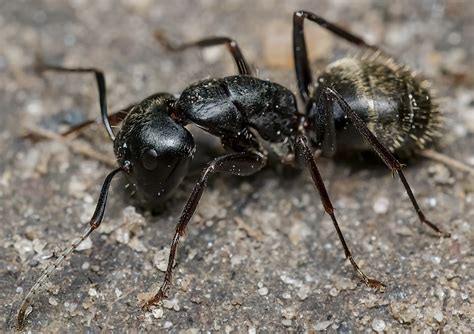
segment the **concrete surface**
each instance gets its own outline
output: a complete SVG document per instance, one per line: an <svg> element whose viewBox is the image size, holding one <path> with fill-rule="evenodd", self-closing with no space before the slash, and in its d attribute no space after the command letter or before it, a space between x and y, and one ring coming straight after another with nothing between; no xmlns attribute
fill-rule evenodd
<svg viewBox="0 0 474 334"><path fill-rule="evenodd" d="M33 332L163 332L188 333L207 332L296 332L325 330L329 332L415 331L472 332L474 324L473 244L474 188L473 177L421 158L408 164L405 172L428 216L453 234L450 239L440 240L420 225L400 183L382 166L357 159L350 161L319 161L343 230L363 270L388 284L385 293L375 293L361 283L345 260L332 224L324 212L308 175L271 167L254 177L243 179L220 176L213 178L178 253L174 281L169 300L148 314L138 307L139 298L161 283L172 232L192 182L186 181L163 214L157 216L132 208L120 182L114 182L104 224L51 281L50 285L35 300L25 330ZM38 49L48 61L71 66L96 66L106 71L110 110L115 110L157 91L180 92L187 84L207 76L222 76L236 71L224 49L170 54L154 42L152 30L161 29L181 42L209 35L229 35L238 40L249 61L258 67L260 77L272 79L295 90L290 47L292 12L297 9L309 9L363 35L428 77L444 100L446 128L439 151L474 165L474 7L471 1L291 1L180 1L175 4L166 1L0 0L0 153L0 301L1 331L11 331L18 305L52 255L81 232L94 207L100 185L110 167L73 152L69 147L56 141L35 142L21 138L27 124L56 131L98 114L96 89L92 77L47 74L42 80L30 68ZM354 50L321 30L307 25L315 68ZM111 147L100 125L87 130L77 141L92 145L98 150L111 154Z"/></svg>

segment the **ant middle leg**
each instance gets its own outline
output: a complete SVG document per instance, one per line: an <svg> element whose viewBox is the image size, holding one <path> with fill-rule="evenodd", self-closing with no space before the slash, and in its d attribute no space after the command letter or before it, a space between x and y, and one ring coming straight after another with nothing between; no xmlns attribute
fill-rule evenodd
<svg viewBox="0 0 474 334"><path fill-rule="evenodd" d="M369 277L363 272L355 261L342 233L334 213L334 209L328 194L321 175L317 166L312 152L307 143L306 137L298 136L295 141L295 144L298 152L306 163L312 177L314 184L317 189L326 213L330 216L344 250L345 256L350 262L353 268L367 286L381 290L385 289L385 285L381 282L375 279Z"/></svg>
<svg viewBox="0 0 474 334"><path fill-rule="evenodd" d="M160 31L156 31L154 35L157 40L164 47L170 51L182 51L186 49L196 47L203 48L225 44L228 50L231 54L233 58L238 69L239 75L253 75L253 72L244 57L236 41L228 37L219 36L206 38L199 40L176 45L171 41Z"/></svg>
<svg viewBox="0 0 474 334"><path fill-rule="evenodd" d="M326 87L323 92L327 97L335 100L354 125L359 132L369 143L382 160L393 173L397 173L405 189L416 212L419 218L420 222L426 225L436 232L441 237L450 237L450 233L444 232L434 224L428 220L422 211L402 170L402 165L395 157L377 138L368 128L364 122L338 92L330 88Z"/></svg>
<svg viewBox="0 0 474 334"><path fill-rule="evenodd" d="M227 173L239 176L245 176L253 174L261 170L266 165L266 158L261 153L246 152L241 153L235 153L222 156L214 159L208 165L203 171L199 180L194 187L184 207L175 230L174 236L172 240L167 268L164 280L158 292L142 306L144 309L148 309L166 297L171 285L172 273L174 261L180 237L184 234L187 226L200 200L209 178L213 174L220 172Z"/></svg>
<svg viewBox="0 0 474 334"><path fill-rule="evenodd" d="M301 97L305 103L309 100L310 96L309 88L313 83L311 70L306 46L304 30L304 20L307 19L315 23L337 35L339 37L357 46L366 48L376 52L380 48L369 44L361 38L334 24L327 21L323 18L313 13L307 11L299 10L294 13L293 18L293 47L295 70L299 92Z"/></svg>

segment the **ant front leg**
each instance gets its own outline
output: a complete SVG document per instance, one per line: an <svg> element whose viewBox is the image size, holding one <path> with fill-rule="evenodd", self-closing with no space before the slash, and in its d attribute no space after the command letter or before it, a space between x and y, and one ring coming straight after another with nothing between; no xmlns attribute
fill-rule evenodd
<svg viewBox="0 0 474 334"><path fill-rule="evenodd" d="M245 176L253 174L261 170L266 165L266 157L261 153L246 152L231 154L219 157L211 161L203 171L199 180L194 187L184 207L178 222L171 245L167 268L164 280L158 292L149 300L143 306L147 311L151 306L156 304L166 297L171 285L172 273L175 256L180 237L184 234L187 226L200 200L208 180L211 175L220 172L241 176Z"/></svg>
<svg viewBox="0 0 474 334"><path fill-rule="evenodd" d="M192 42L190 42L178 45L175 45L162 33L158 31L155 33L155 37L160 43L163 46L170 51L182 51L186 49L196 47L203 48L225 44L228 50L231 54L236 64L238 71L240 75L253 75L253 72L244 57L236 41L228 37L211 37Z"/></svg>
<svg viewBox="0 0 474 334"><path fill-rule="evenodd" d="M85 128L93 124L98 120L95 119L89 119L83 122L72 126L66 130L58 134L59 138L67 137L72 134L78 133ZM116 126L122 121L123 121L126 116L131 110L135 106L133 105L108 115L108 120L112 127ZM42 138L42 133L38 133L29 129L30 133L28 133L23 137L30 139L39 140L49 138L48 136ZM54 133L55 137L57 135Z"/></svg>
<svg viewBox="0 0 474 334"><path fill-rule="evenodd" d="M112 141L115 140L115 136L111 126L109 122L107 106L106 87L106 83L104 74L101 70L94 68L69 68L52 65L44 63L40 57L35 65L36 69L39 73L46 71L50 71L72 73L90 73L95 75L96 80L98 89L99 97L99 101L102 121L105 128L108 134Z"/></svg>
<svg viewBox="0 0 474 334"><path fill-rule="evenodd" d="M116 126L122 121L123 121L126 116L132 109L135 105L136 104L132 104L132 105L118 111L112 113L108 115L108 119L110 124L112 127ZM60 135L64 137L76 132L80 131L85 128L95 123L96 123L96 119L90 119L80 123L72 126L68 129L60 133Z"/></svg>
<svg viewBox="0 0 474 334"><path fill-rule="evenodd" d="M409 197L421 223L426 225L436 232L441 237L450 237L450 233L445 232L429 221L422 211L402 171L402 166L392 153L386 148L368 128L365 123L349 105L339 93L330 88L326 87L323 91L327 98L330 98L336 101L344 112L349 118L359 132L369 143L382 160L393 173L397 173Z"/></svg>
<svg viewBox="0 0 474 334"><path fill-rule="evenodd" d="M293 46L295 70L299 92L301 97L305 103L309 100L310 96L309 88L313 83L310 65L307 52L304 30L304 20L307 19L315 23L337 35L339 37L357 46L367 48L374 51L380 50L375 46L369 44L359 37L341 28L334 24L327 21L323 18L311 12L301 10L295 12L293 16Z"/></svg>
<svg viewBox="0 0 474 334"><path fill-rule="evenodd" d="M334 209L328 194L321 175L317 166L312 152L307 143L306 137L298 136L295 141L295 145L298 153L303 157L311 174L314 184L318 191L323 205L326 212L330 216L344 250L346 258L349 260L354 270L361 278L367 286L381 290L385 289L385 285L380 281L369 277L363 272L355 261L342 233L334 213Z"/></svg>

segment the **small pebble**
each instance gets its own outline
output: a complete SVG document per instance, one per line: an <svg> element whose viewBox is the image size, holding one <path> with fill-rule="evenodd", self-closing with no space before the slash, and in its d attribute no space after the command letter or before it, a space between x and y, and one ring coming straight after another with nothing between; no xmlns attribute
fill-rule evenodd
<svg viewBox="0 0 474 334"><path fill-rule="evenodd" d="M437 322L441 323L443 321L444 317L442 311L439 309L435 309L433 313L433 317Z"/></svg>
<svg viewBox="0 0 474 334"><path fill-rule="evenodd" d="M290 327L292 324L292 320L288 319L284 319L283 318L282 323L285 327Z"/></svg>
<svg viewBox="0 0 474 334"><path fill-rule="evenodd" d="M372 329L377 332L383 332L385 329L386 325L384 321L380 319L375 318L372 322Z"/></svg>
<svg viewBox="0 0 474 334"><path fill-rule="evenodd" d="M304 300L308 297L309 293L309 287L307 286L302 286L299 290L297 294L297 296L301 299L299 300Z"/></svg>
<svg viewBox="0 0 474 334"><path fill-rule="evenodd" d="M294 308L290 307L289 307L282 310L282 316L286 319L294 319L296 316L296 312Z"/></svg>
<svg viewBox="0 0 474 334"><path fill-rule="evenodd" d="M167 309L174 309L175 311L179 311L180 308L179 307L176 299L172 299L174 300L164 300L163 303L163 307Z"/></svg>
<svg viewBox="0 0 474 334"><path fill-rule="evenodd" d="M43 104L41 100L32 100L27 104L25 108L26 112L32 115L38 115L42 113L44 108L43 109Z"/></svg>
<svg viewBox="0 0 474 334"><path fill-rule="evenodd" d="M96 289L92 288L90 288L88 292L89 296L93 297L97 297L98 295L98 293Z"/></svg>
<svg viewBox="0 0 474 334"><path fill-rule="evenodd" d="M57 306L58 305L58 301L53 297L50 297L49 300L49 304L53 306Z"/></svg>
<svg viewBox="0 0 474 334"><path fill-rule="evenodd" d="M266 296L268 293L268 288L264 287L263 287L259 289L258 290L259 295L264 296Z"/></svg>
<svg viewBox="0 0 474 334"><path fill-rule="evenodd" d="M172 327L173 326L172 322L166 321L164 325L164 328L167 329Z"/></svg>
<svg viewBox="0 0 474 334"><path fill-rule="evenodd" d="M389 206L390 202L388 198L384 197L381 197L377 198L373 205L373 209L376 214L382 215L387 213L388 211Z"/></svg>
<svg viewBox="0 0 474 334"><path fill-rule="evenodd" d="M330 295L334 297L336 297L339 293L339 291L335 288L331 288L329 292Z"/></svg>
<svg viewBox="0 0 474 334"><path fill-rule="evenodd" d="M162 318L162 317L164 313L163 309L161 308L156 308L152 310L152 313L153 317L157 319Z"/></svg>
<svg viewBox="0 0 474 334"><path fill-rule="evenodd" d="M317 323L314 327L314 329L317 331L322 331L328 328L333 322L332 320L326 320L328 321L324 321Z"/></svg>
<svg viewBox="0 0 474 334"><path fill-rule="evenodd" d="M169 251L169 247L166 247L161 250L155 253L153 260L155 267L159 270L163 272L166 272L168 263Z"/></svg>

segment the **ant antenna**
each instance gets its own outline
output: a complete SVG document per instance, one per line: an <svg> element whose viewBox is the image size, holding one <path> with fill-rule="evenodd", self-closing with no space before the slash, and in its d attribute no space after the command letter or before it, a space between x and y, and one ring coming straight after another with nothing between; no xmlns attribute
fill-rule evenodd
<svg viewBox="0 0 474 334"><path fill-rule="evenodd" d="M17 321L17 329L20 330L24 327L26 318L26 311L36 293L41 289L54 271L57 270L64 260L89 236L94 230L98 228L103 219L105 211L110 185L113 178L119 171L127 171L128 167L127 162L125 165L114 170L108 174L104 181L95 210L89 222L89 226L79 238L74 239L69 247L62 251L56 260L48 266L46 268L23 300L18 312Z"/></svg>
<svg viewBox="0 0 474 334"><path fill-rule="evenodd" d="M52 65L45 63L40 54L36 54L35 58L34 69L36 71L39 73L46 71L51 71L69 73L89 73L94 74L96 80L99 97L99 103L102 121L103 124L111 140L114 141L115 139L115 135L110 124L108 117L108 113L106 91L106 83L104 74L101 70L94 68L69 68Z"/></svg>

